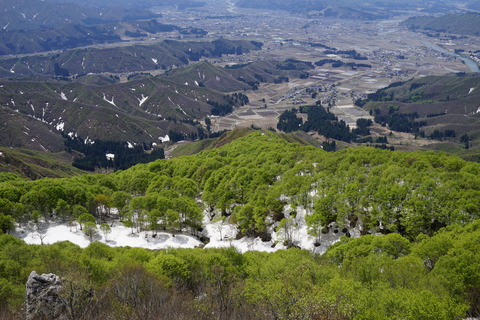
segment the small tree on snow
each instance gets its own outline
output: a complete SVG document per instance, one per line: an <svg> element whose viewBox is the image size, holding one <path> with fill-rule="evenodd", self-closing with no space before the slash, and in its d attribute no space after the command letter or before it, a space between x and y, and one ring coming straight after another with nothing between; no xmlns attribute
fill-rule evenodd
<svg viewBox="0 0 480 320"><path fill-rule="evenodd" d="M277 231L283 231L284 239L284 244L288 247L292 246L293 244L293 234L295 223L294 219L292 218L283 218L280 222L277 228Z"/></svg>
<svg viewBox="0 0 480 320"><path fill-rule="evenodd" d="M105 239L105 241L109 241L107 239L107 236L110 232L111 234L111 228L107 223L103 223L100 225L100 229L104 235Z"/></svg>
<svg viewBox="0 0 480 320"><path fill-rule="evenodd" d="M84 234L88 237L90 241L92 241L94 236L97 234L97 227L95 223L91 222L86 222L83 228L83 230Z"/></svg>
<svg viewBox="0 0 480 320"><path fill-rule="evenodd" d="M222 235L223 227L225 223L226 219L223 215L212 220L212 224L213 223L215 228L219 233L220 237L220 241L224 240L223 239Z"/></svg>
<svg viewBox="0 0 480 320"><path fill-rule="evenodd" d="M80 215L77 220L80 226L80 229L83 230L83 227L88 223L93 223L95 226L95 223L96 221L94 216L88 213L84 213Z"/></svg>
<svg viewBox="0 0 480 320"><path fill-rule="evenodd" d="M73 226L75 229L75 233L77 230L77 225L78 225L76 220L72 219L71 219L67 222L67 226L69 226L70 230L71 233L72 231Z"/></svg>

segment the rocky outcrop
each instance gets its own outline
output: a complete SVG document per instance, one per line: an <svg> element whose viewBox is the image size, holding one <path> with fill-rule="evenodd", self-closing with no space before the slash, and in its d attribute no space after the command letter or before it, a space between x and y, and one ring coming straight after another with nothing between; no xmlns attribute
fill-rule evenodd
<svg viewBox="0 0 480 320"><path fill-rule="evenodd" d="M51 319L60 320L67 319L66 305L64 300L60 297L60 293L63 287L61 278L54 274L45 274L39 275L34 271L32 271L26 284L26 320L42 320Z"/></svg>

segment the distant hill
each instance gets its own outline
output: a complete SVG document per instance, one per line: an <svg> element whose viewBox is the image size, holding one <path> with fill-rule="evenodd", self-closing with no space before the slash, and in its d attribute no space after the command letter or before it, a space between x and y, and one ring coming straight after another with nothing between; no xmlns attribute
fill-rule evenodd
<svg viewBox="0 0 480 320"><path fill-rule="evenodd" d="M308 71L314 68L311 63L292 59L288 59L284 61L276 60L262 60L244 64L228 65L224 68L219 67L206 62L201 62L185 68L174 69L165 73L165 77L180 83L190 83L194 82L215 90L226 92L257 88L261 82L277 83L289 81L289 77L299 78L303 76L308 77Z"/></svg>
<svg viewBox="0 0 480 320"><path fill-rule="evenodd" d="M193 120L202 119L213 112L238 106L242 103L229 95L194 85L180 84L170 81L150 77L125 83L100 86L73 83L25 81L19 82L5 81L0 83L0 101L3 124L0 134L0 144L9 147L20 147L54 152L63 150L63 135L72 137L77 136L90 141L101 140L126 141L133 143L160 143L160 138L170 134L172 139L193 139L198 137L199 132Z"/></svg>
<svg viewBox="0 0 480 320"><path fill-rule="evenodd" d="M479 11L480 9L480 1L476 0L475 0L471 2L467 5L468 8L472 10L476 10Z"/></svg>
<svg viewBox="0 0 480 320"><path fill-rule="evenodd" d="M230 65L225 67L232 76L237 79L255 87L259 85L261 82L278 83L288 81L288 76L299 78L308 77L308 71L314 69L314 66L309 62L301 61L292 59L288 59L283 61L275 60L260 60L244 64Z"/></svg>
<svg viewBox="0 0 480 320"><path fill-rule="evenodd" d="M78 2L73 1L70 3L51 3L46 1L36 0L0 0L0 6L2 9L0 16L0 26L2 31L26 30L34 30L59 27L66 24L84 25L93 24L102 24L123 21L154 18L159 16L150 11L137 9L127 9L118 7L114 8L93 8L81 7Z"/></svg>
<svg viewBox="0 0 480 320"><path fill-rule="evenodd" d="M101 43L117 42L121 41L121 37L105 27L99 26L90 26L71 24L66 24L58 28L54 28L31 31L20 30L0 32L0 55L15 54L21 54L73 48L82 46L86 46Z"/></svg>
<svg viewBox="0 0 480 320"><path fill-rule="evenodd" d="M179 35L196 37L206 35L206 31L196 28L183 28L173 25L162 24L152 18L151 20L136 20L128 22L95 25L67 23L55 28L44 28L37 30L22 30L0 31L0 55L13 54L24 54L42 52L56 50L63 50L96 44L101 44L115 42L121 42L125 39L132 39L145 38L159 33L170 32L175 32Z"/></svg>
<svg viewBox="0 0 480 320"><path fill-rule="evenodd" d="M154 6L174 6L178 9L181 10L189 8L201 7L205 5L204 1L188 0L47 0L48 2L57 3L57 2L64 3L73 3L84 6L97 8L114 7L137 8L150 8Z"/></svg>
<svg viewBox="0 0 480 320"><path fill-rule="evenodd" d="M197 61L202 57L219 57L224 54L238 54L261 49L262 43L249 41L220 39L215 41L186 42L169 40L146 46L140 45L101 49L81 49L69 50L55 55L43 56L39 55L0 60L0 77L8 78L38 75L60 76L79 75L108 72L116 73L127 72L139 72L161 68L166 69L187 64L191 61Z"/></svg>
<svg viewBox="0 0 480 320"><path fill-rule="evenodd" d="M433 17L429 16L425 17L412 17L404 21L402 24L413 30L422 31L430 31L441 32L464 35L469 35L480 36L480 13L463 13L461 14L449 14L438 17Z"/></svg>
<svg viewBox="0 0 480 320"><path fill-rule="evenodd" d="M436 139L453 139L457 141L461 140L463 135L469 135L469 140L480 138L480 74L465 74L451 74L443 76L431 76L392 84L388 87L368 95L367 99L357 101L357 104L370 111L375 117L376 121L385 125L396 131L411 132Z"/></svg>
<svg viewBox="0 0 480 320"><path fill-rule="evenodd" d="M204 86L218 91L227 92L247 89L251 89L251 86L233 77L229 72L230 71L220 67L217 67L207 62L202 62L183 68L174 69L166 73L164 76L178 83L183 83L196 84L200 86Z"/></svg>
<svg viewBox="0 0 480 320"><path fill-rule="evenodd" d="M236 4L240 7L276 10L284 10L296 13L308 13L312 15L350 19L368 20L383 19L405 11L436 12L447 12L455 7L447 1L425 0L418 0L414 1L406 0L387 0L371 2L364 2L353 0L302 0L298 1L280 0L238 0Z"/></svg>

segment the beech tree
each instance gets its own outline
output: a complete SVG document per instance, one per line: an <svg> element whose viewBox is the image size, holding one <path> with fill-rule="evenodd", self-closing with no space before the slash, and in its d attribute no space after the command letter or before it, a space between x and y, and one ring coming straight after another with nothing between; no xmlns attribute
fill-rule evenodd
<svg viewBox="0 0 480 320"><path fill-rule="evenodd" d="M109 241L107 239L108 234L111 233L111 228L107 223L103 223L100 225L100 229L104 235L105 239L105 241Z"/></svg>
<svg viewBox="0 0 480 320"><path fill-rule="evenodd" d="M78 217L77 222L79 223L81 231L83 228L87 223L95 224L96 221L94 216L88 213L83 213Z"/></svg>
<svg viewBox="0 0 480 320"><path fill-rule="evenodd" d="M87 223L86 221L83 227L83 233L88 237L90 241L92 241L94 236L97 234L97 227L95 223L93 222L88 221Z"/></svg>

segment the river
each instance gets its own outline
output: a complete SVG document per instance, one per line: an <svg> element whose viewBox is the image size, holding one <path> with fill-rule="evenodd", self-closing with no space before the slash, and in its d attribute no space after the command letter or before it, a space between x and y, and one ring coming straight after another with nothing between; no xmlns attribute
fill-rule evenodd
<svg viewBox="0 0 480 320"><path fill-rule="evenodd" d="M472 73L473 72L479 72L479 66L472 60L468 58L464 57L460 55L449 52L438 46L427 42L421 41L420 41L422 44L430 48L442 53L459 58L465 63Z"/></svg>

